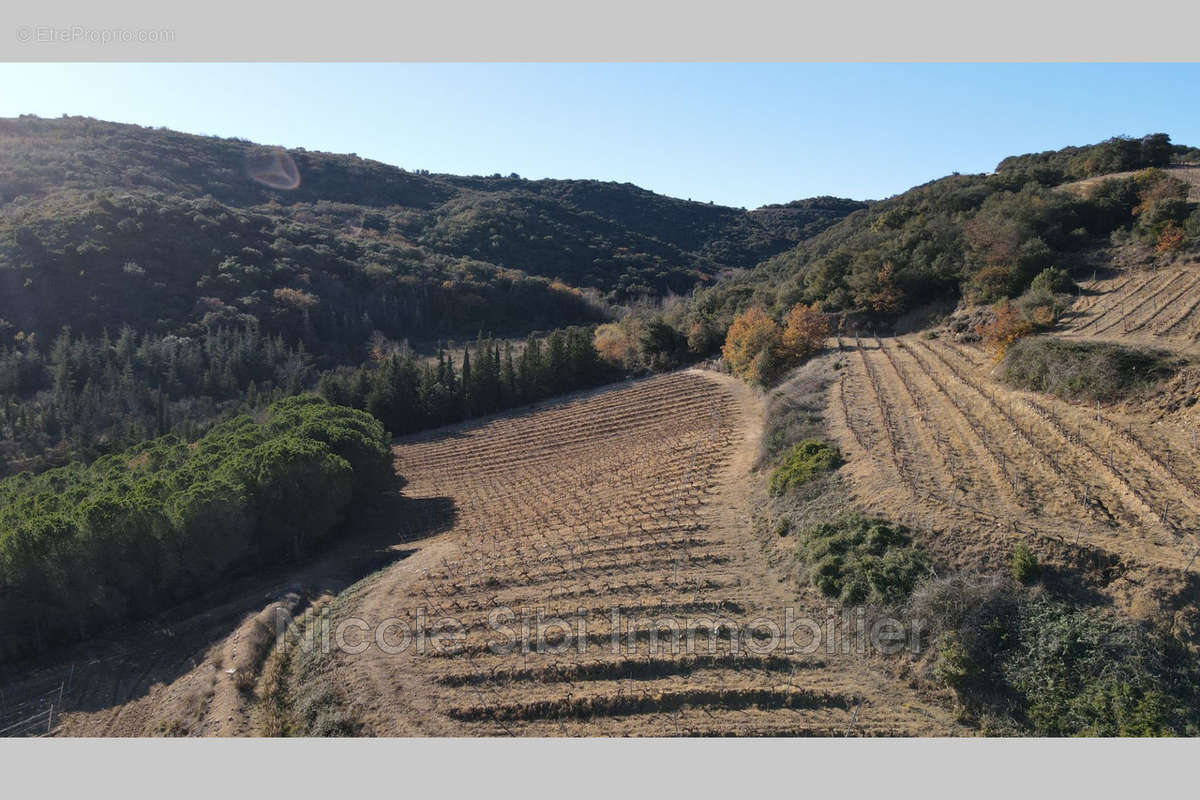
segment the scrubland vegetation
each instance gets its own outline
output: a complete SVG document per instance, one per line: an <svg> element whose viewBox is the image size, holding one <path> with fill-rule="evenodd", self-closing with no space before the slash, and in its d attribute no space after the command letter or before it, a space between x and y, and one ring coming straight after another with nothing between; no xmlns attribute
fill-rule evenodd
<svg viewBox="0 0 1200 800"><path fill-rule="evenodd" d="M932 670L936 679L952 689L968 714L978 720L984 733L1053 736L1135 736L1198 735L1200 719L1196 709L1196 663L1168 633L1100 609L1080 608L1040 588L1026 589L1000 578L958 576L926 582L913 596L910 610L931 623L930 636L934 646Z"/></svg>
<svg viewBox="0 0 1200 800"><path fill-rule="evenodd" d="M336 611L388 615L420 606L464 620L463 646L422 660L390 659L347 671L337 655L271 651L256 627L234 680L244 698L256 698L260 734L885 734L972 731L1029 735L1173 735L1200 733L1194 606L1200 476L1187 419L1165 412L1152 422L1114 404L1143 400L1184 368L1176 349L1200 341L1200 276L1189 262L1200 245L1200 210L1170 168L1200 157L1162 134L1005 159L991 175L952 175L875 203L820 198L748 211L662 197L626 184L431 175L344 156L294 151L302 187L286 194L247 181L241 164L262 149L252 144L79 120L0 121L0 477L0 660L27 656L160 611L236 576L302 557L333 537L394 478L391 436L487 417L481 425L402 440L394 450L412 510L388 530L404 540L437 530L445 546L399 578L378 572L329 603ZM921 650L890 659L867 681L857 660L664 653L650 647L677 635L650 617L702 613L706 643L761 638L744 621L796 601L906 613L926 624ZM555 639L581 658L550 661L493 653L484 641L490 611L536 603L593 626ZM686 370L509 416L495 414L615 380L673 370L718 356L730 377ZM623 654L603 654L611 605L647 618ZM971 327L886 337L961 301ZM357 701L384 685L426 688L420 709ZM1137 255L1144 271L1095 269L1114 252ZM199 720L217 685L211 674L186 711ZM737 515L762 502L753 531Z"/></svg>
<svg viewBox="0 0 1200 800"><path fill-rule="evenodd" d="M1050 337L1033 337L1017 342L1007 349L1001 369L1002 379L1011 386L1055 395L1069 401L1110 403L1147 389L1170 377L1178 361L1167 353L1136 349L1115 344L1080 341Z"/></svg>
<svg viewBox="0 0 1200 800"><path fill-rule="evenodd" d="M928 558L912 541L909 531L886 520L849 516L800 531L797 557L805 564L809 581L826 596L835 597L845 605L895 603L906 598L916 585L929 574Z"/></svg>
<svg viewBox="0 0 1200 800"><path fill-rule="evenodd" d="M777 495L804 484L822 474L832 471L842 464L842 458L836 447L816 440L809 439L794 444L771 474L769 485L771 493Z"/></svg>
<svg viewBox="0 0 1200 800"><path fill-rule="evenodd" d="M938 300L964 298L977 303L993 303L1032 291L1039 294L1062 290L1064 283L1033 280L1049 268L1068 269L1088 250L1117 239L1143 242L1163 253L1184 252L1200 241L1200 211L1187 198L1186 186L1160 167L1196 157L1196 150L1172 144L1161 134L1141 139L1116 139L1093 146L1006 160L993 175L951 175L873 204L791 249L764 261L750 272L698 291L688 314L724 329L738 312L754 305L781 317L797 303L815 304L823 311L843 315L852 327L867 331ZM1115 162L1141 172L1100 182L1084 195L1060 190L1062 183Z"/></svg>

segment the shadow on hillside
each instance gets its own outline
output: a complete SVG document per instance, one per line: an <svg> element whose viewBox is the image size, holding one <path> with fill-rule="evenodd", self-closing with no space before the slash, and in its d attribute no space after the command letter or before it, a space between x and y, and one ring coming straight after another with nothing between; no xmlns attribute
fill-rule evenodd
<svg viewBox="0 0 1200 800"><path fill-rule="evenodd" d="M1099 591L1095 577L1090 572L1085 576L1076 568L1065 569L1054 565L1041 565L1041 580L1048 590L1056 597L1080 606L1110 606L1114 603L1111 598Z"/></svg>
<svg viewBox="0 0 1200 800"><path fill-rule="evenodd" d="M302 606L321 595L336 594L360 580L415 553L417 542L452 528L458 512L449 497L413 498L402 495L400 478L373 502L351 515L339 536L300 560L279 560L251 573L234 576L221 587L180 603L150 619L102 633L81 643L54 650L39 657L0 666L0 728L43 710L53 701L57 712L94 712L129 703L145 696L155 684L169 685L203 661L206 652L232 634L247 617L292 594L300 597Z"/></svg>

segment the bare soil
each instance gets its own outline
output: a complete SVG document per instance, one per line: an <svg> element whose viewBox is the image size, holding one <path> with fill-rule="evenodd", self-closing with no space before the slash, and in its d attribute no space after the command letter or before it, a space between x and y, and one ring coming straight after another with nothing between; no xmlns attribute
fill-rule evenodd
<svg viewBox="0 0 1200 800"><path fill-rule="evenodd" d="M694 370L650 379L538 412L401 442L396 449L398 471L410 479L405 491L414 497L449 496L456 510L452 528L344 597L337 613L375 622L392 617L415 623L418 608L431 620L444 615L464 622L465 635L450 652L337 654L298 682L328 684L364 733L379 735L663 736L688 735L931 735L951 732L953 717L863 656L822 651L811 655L709 653L702 640L699 654L650 652L648 640L612 652L610 611L617 606L629 617L724 617L739 625L759 616L782 620L784 606L798 602L793 584L779 581L751 527L751 504L761 477L752 477L763 421L763 399L738 381L714 373ZM487 619L497 608L511 608L519 619L525 609L588 624L567 634L568 652L494 653L488 645L499 640Z"/></svg>

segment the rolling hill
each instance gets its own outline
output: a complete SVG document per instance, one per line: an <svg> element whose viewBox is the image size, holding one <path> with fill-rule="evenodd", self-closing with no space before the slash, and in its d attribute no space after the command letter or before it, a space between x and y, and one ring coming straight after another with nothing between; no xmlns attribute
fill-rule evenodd
<svg viewBox="0 0 1200 800"><path fill-rule="evenodd" d="M821 197L750 211L670 198L628 185L582 180L525 180L518 177L429 175L347 155L291 151L300 184L292 191L275 189L251 179L247 165L272 150L243 140L207 137L81 118L49 120L26 117L0 120L0 316L11 328L50 337L66 324L89 336L127 324L158 333L194 334L206 325L255 318L265 330L303 339L317 353L329 339L360 338L374 329L394 338L430 339L453 334L472 336L481 328L524 335L528 330L597 319L597 305L687 292L729 270L746 269L812 235L865 204Z"/></svg>
<svg viewBox="0 0 1200 800"><path fill-rule="evenodd" d="M1197 152L1157 134L1004 159L990 175L952 175L871 204L823 198L745 211L665 198L628 185L415 173L349 156L265 150L256 145L81 119L0 122L0 328L1 459L79 447L70 466L0 481L10 509L0 533L0 598L21 626L8 634L0 731L9 735L1104 735L1195 735L1200 729L1200 540L1196 348L1200 338L1200 215L1193 189ZM803 301L814 346L776 385L753 387L709 360L737 314L750 362L768 355L776 320ZM518 335L546 326L573 326L519 345L480 335L472 347L420 360L394 339L496 332ZM249 178L262 157L298 173L298 187L273 190ZM893 649L876 636L887 622L903 641ZM807 621L809 650L794 637L796 616ZM296 639L271 635L282 619Z"/></svg>

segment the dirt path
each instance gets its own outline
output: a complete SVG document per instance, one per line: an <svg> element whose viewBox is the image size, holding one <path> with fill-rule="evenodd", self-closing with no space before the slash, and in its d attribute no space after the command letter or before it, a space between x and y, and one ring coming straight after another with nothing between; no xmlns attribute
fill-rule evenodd
<svg viewBox="0 0 1200 800"><path fill-rule="evenodd" d="M294 684L331 692L364 733L379 735L940 735L954 730L952 718L862 655L825 649L806 654L728 649L730 635L755 645L749 626L754 619L782 622L788 609L824 622L828 609L798 596L785 571L774 569L752 524L763 478L753 475L765 414L762 396L728 376L692 369L581 394L532 409L412 437L396 445L397 470L408 480L404 495L373 529L303 568L231 585L220 602L197 601L203 610L76 649L5 684L7 698L29 696L33 706L71 674L74 680L56 729L60 735L250 735L254 699L246 680L263 654L255 622L278 605L293 611L313 596L338 595L330 607L334 623L353 617L368 624L367 644L383 620L401 620L429 646L388 653L376 643L357 655L335 651ZM536 624L522 632L523 616L563 619L569 625L551 630L548 642L566 651L492 652L498 632L488 615L509 608L512 643L536 636ZM442 617L462 624L462 642L445 654L432 643ZM663 620L693 627L695 646L676 653ZM384 631L384 645L395 644L398 627ZM351 628L348 643L363 638Z"/></svg>
<svg viewBox="0 0 1200 800"><path fill-rule="evenodd" d="M339 613L371 621L397 617L418 627L416 609L424 609L428 626L442 614L462 623L464 636L451 653L386 653L376 646L356 655L337 653L315 682L328 682L366 732L381 735L811 735L948 733L953 724L949 717L855 654L797 655L708 646L754 619L783 620L786 607L796 608L795 589L773 572L751 525L757 480L751 478L765 414L759 394L727 376L695 370L646 380L530 414L457 429L454 436L422 436L397 445L397 463L415 497L437 492L454 499L454 527L339 601ZM548 636L565 650L496 653L488 646L498 641L488 615L511 608L514 641L536 636L536 626L520 632L521 617L538 609L569 624ZM672 653L665 627L658 651L651 652L650 641L662 620L699 621L696 650ZM613 609L621 615L617 630L621 645L612 646Z"/></svg>

